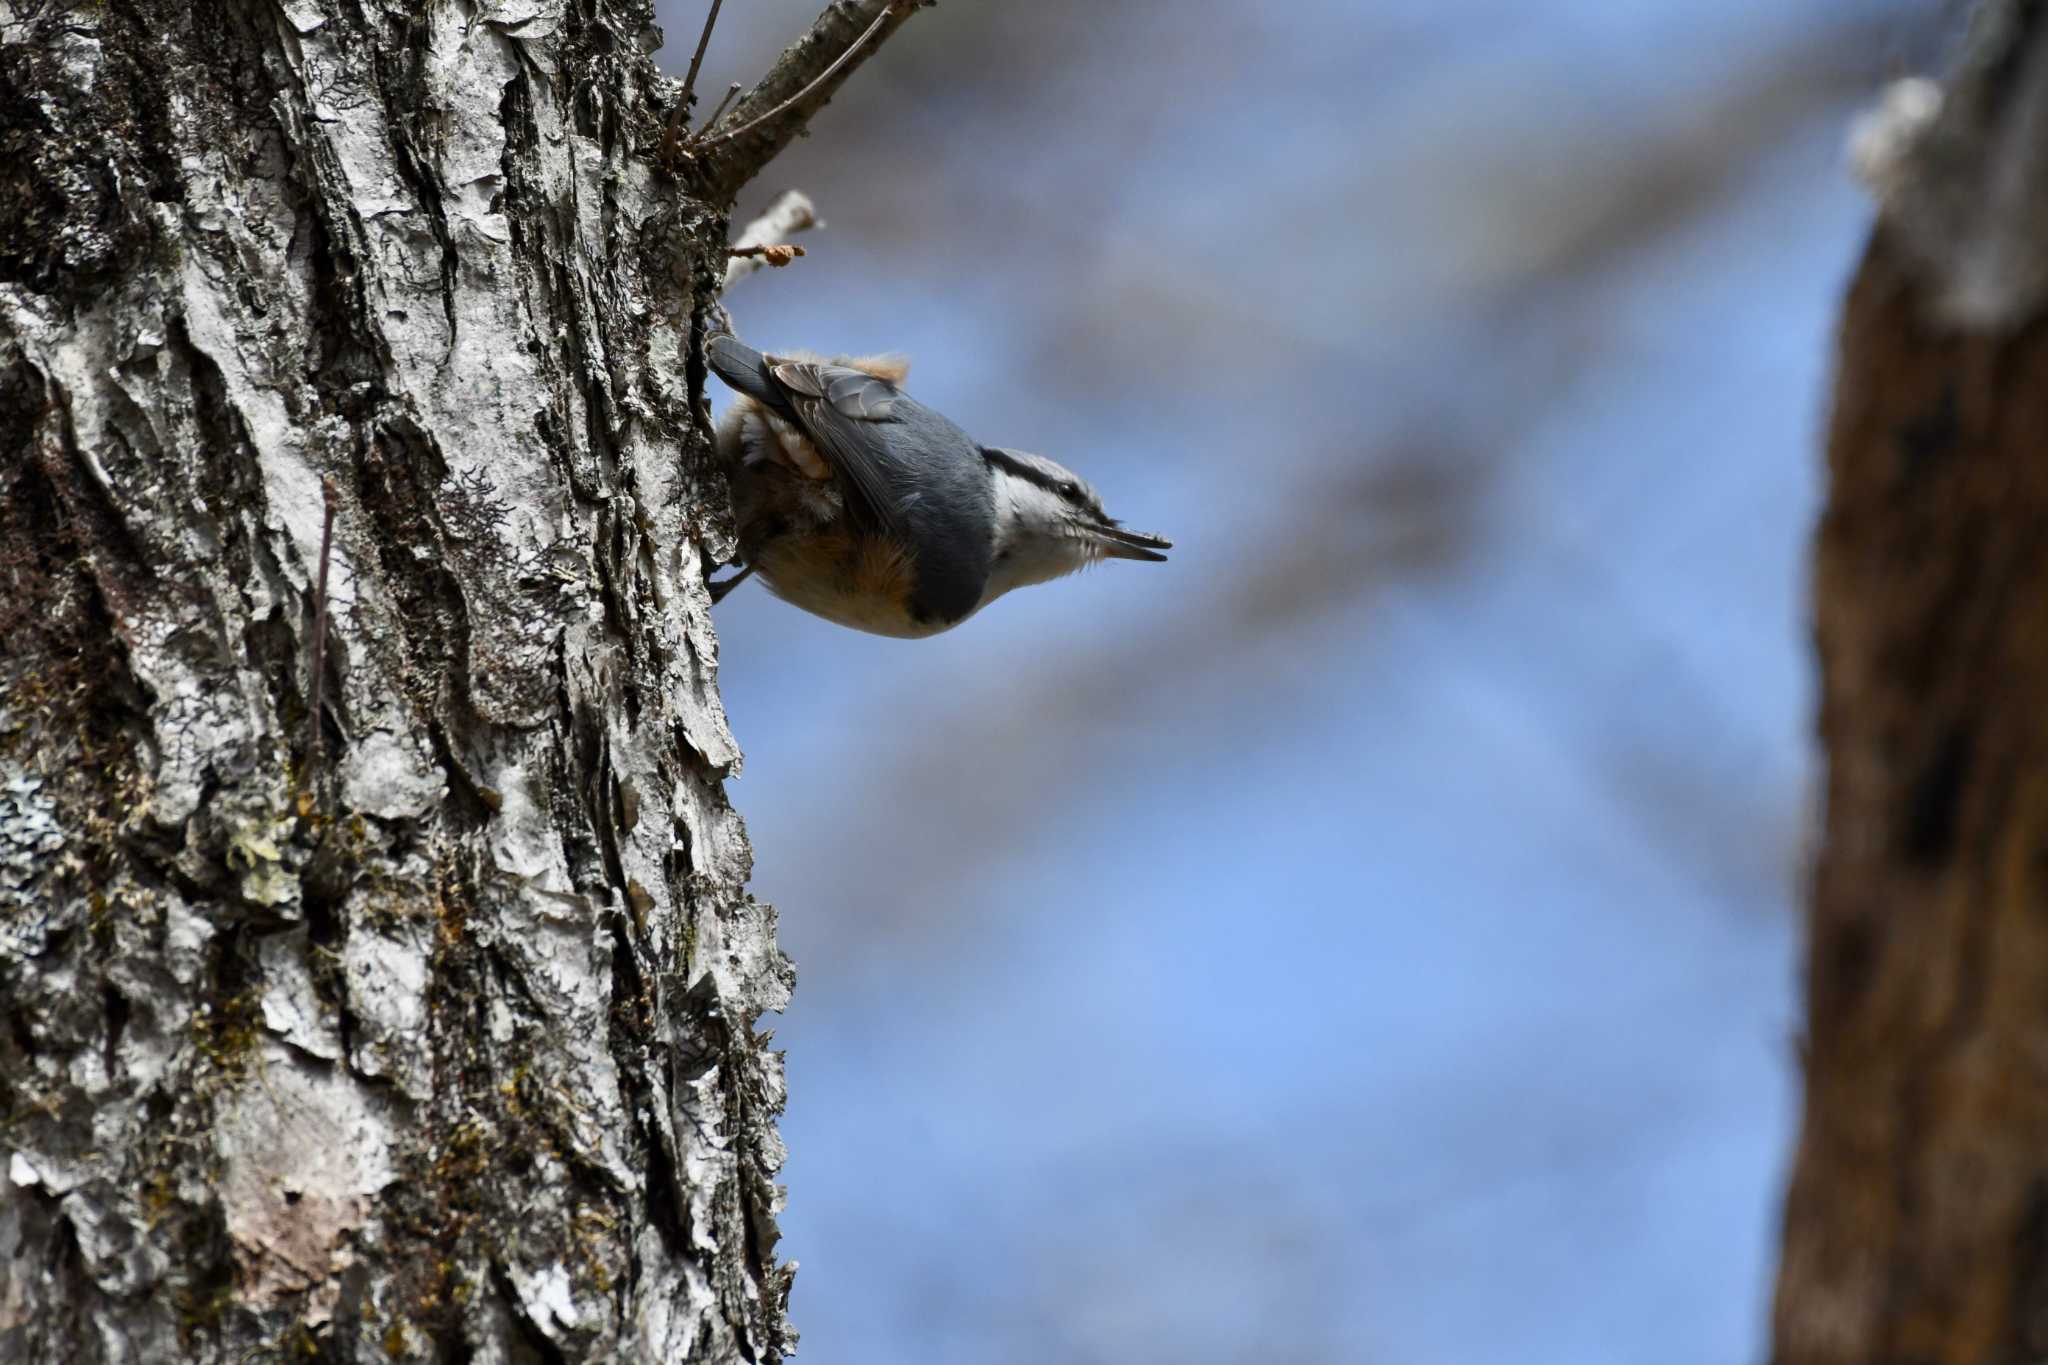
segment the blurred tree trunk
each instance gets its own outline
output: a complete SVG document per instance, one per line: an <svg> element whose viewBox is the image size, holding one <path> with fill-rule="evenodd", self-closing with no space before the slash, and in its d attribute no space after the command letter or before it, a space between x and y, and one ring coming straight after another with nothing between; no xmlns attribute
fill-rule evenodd
<svg viewBox="0 0 2048 1365"><path fill-rule="evenodd" d="M1897 120L1877 166L1884 215L1847 298L1829 450L1831 487L1817 547L1814 611L1822 665L1821 729L1828 762L1825 831L1810 902L1805 1120L1788 1202L1775 1320L1778 1365L1981 1365L2048 1358L2048 321L2048 20L2034 4L1991 4L1982 9L1936 117Z"/></svg>
<svg viewBox="0 0 2048 1365"><path fill-rule="evenodd" d="M744 893L750 851L721 785L739 759L720 706L701 557L728 547L692 335L725 265L725 205L845 74L774 110L888 6L881 0L835 5L730 119L767 118L719 151L659 164L675 88L656 73L647 0L0 0L0 1208L0 1360L17 1362L776 1360L788 1347L788 1270L775 1261L781 1065L752 1027L791 987L769 912Z"/></svg>

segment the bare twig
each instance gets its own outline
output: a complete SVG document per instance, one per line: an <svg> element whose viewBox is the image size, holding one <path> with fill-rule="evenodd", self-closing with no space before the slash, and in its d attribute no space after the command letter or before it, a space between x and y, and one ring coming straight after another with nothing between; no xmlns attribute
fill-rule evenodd
<svg viewBox="0 0 2048 1365"><path fill-rule="evenodd" d="M747 225L728 250L729 261L721 287L721 293L763 266L762 254L758 249L785 242L793 234L822 225L811 200L801 192L792 190L781 196L767 211Z"/></svg>
<svg viewBox="0 0 2048 1365"><path fill-rule="evenodd" d="M704 122L696 136L701 137L713 128L742 90L741 82L732 82L718 104Z"/></svg>
<svg viewBox="0 0 2048 1365"><path fill-rule="evenodd" d="M677 144L678 134L694 96L694 88L705 53L722 4L722 0L712 0L696 47L688 67L682 92L671 114L661 147L661 158L666 161L673 157Z"/></svg>
<svg viewBox="0 0 2048 1365"><path fill-rule="evenodd" d="M808 95L837 73L881 27L892 11L886 5L865 31L835 60L808 84L777 106L739 126L716 136L705 139L702 145L710 147L745 134L794 107Z"/></svg>
<svg viewBox="0 0 2048 1365"><path fill-rule="evenodd" d="M687 107L694 93L695 83L722 5L722 0L712 0L700 37L687 70L682 98L682 106Z"/></svg>
<svg viewBox="0 0 2048 1365"><path fill-rule="evenodd" d="M803 246L787 243L774 243L751 246L728 247L728 256L732 258L758 258L767 266L779 268L806 254Z"/></svg>
<svg viewBox="0 0 2048 1365"><path fill-rule="evenodd" d="M735 126L715 132L693 144L689 150L716 153L705 159L706 189L728 199L801 131L810 117L825 104L851 71L875 52L893 31L922 8L924 0L835 0L822 11L806 34L788 47L763 79L735 105L730 118Z"/></svg>
<svg viewBox="0 0 2048 1365"><path fill-rule="evenodd" d="M324 675L324 650L327 631L329 569L331 564L332 534L339 495L331 479L322 479L324 509L323 528L314 601L314 613L309 653L309 675L308 688L309 706L307 756L302 787L310 789L316 777L322 732L321 716Z"/></svg>

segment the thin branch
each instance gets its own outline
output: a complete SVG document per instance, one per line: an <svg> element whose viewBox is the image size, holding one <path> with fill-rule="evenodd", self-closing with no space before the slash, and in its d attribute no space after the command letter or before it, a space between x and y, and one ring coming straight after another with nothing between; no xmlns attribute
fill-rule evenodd
<svg viewBox="0 0 2048 1365"><path fill-rule="evenodd" d="M739 95L743 87L740 82L732 82L718 104L704 122L699 132L700 137L714 127L730 105Z"/></svg>
<svg viewBox="0 0 2048 1365"><path fill-rule="evenodd" d="M715 195L729 199L799 133L858 64L874 54L891 33L923 7L925 0L836 0L822 11L806 34L788 47L763 79L732 110L735 126L697 142L695 149L718 153L706 159L707 187Z"/></svg>
<svg viewBox="0 0 2048 1365"><path fill-rule="evenodd" d="M712 0L700 37L687 70L681 104L686 109L694 95L695 83L722 5L722 0Z"/></svg>
<svg viewBox="0 0 2048 1365"><path fill-rule="evenodd" d="M729 261L721 287L721 294L740 280L762 268L759 252L763 248L784 242L792 234L822 225L811 200L801 192L792 190L781 196L767 211L747 225L728 249Z"/></svg>
<svg viewBox="0 0 2048 1365"><path fill-rule="evenodd" d="M733 129L704 140L703 145L707 148L740 136L766 123L792 108L839 71L880 28L893 11L886 6L852 45L807 85L772 109Z"/></svg>
<svg viewBox="0 0 2048 1365"><path fill-rule="evenodd" d="M694 97L695 83L722 4L722 0L712 0L696 47L688 67L682 92L671 114L661 147L661 156L664 161L671 159L675 151L679 132Z"/></svg>
<svg viewBox="0 0 2048 1365"><path fill-rule="evenodd" d="M756 258L769 267L781 268L788 265L795 259L806 255L805 249L800 245L785 243L770 243L761 245L728 247L728 258Z"/></svg>

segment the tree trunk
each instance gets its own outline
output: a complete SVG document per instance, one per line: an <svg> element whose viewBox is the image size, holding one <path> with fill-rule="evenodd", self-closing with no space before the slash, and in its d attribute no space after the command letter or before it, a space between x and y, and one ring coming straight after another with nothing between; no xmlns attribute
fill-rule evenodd
<svg viewBox="0 0 2048 1365"><path fill-rule="evenodd" d="M2048 277L2048 18L2032 3L1984 6L1938 114L1897 119L1878 141L1884 217L1848 296L1829 449L1831 488L1817 548L1815 595L1828 771L1825 831L1811 899L1805 1121L1788 1205L1774 1328L1779 1365L1983 1365L2048 1357L2048 327L2041 316Z"/></svg>
<svg viewBox="0 0 2048 1365"><path fill-rule="evenodd" d="M703 568L731 546L692 330L716 299L730 198L853 68L808 85L874 21L885 38L911 9L871 0L832 7L722 126L758 125L713 146L673 137L647 0L0 0L0 1161L0 1360L29 1362L778 1360L791 1270L775 1262L781 1064L752 1027L792 986L769 911L745 894L750 850L722 786L740 759L720 706Z"/></svg>

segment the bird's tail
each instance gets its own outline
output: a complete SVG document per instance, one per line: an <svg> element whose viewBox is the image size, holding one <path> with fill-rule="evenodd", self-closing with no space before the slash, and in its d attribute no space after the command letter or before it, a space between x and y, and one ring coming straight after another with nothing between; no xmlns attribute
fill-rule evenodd
<svg viewBox="0 0 2048 1365"><path fill-rule="evenodd" d="M710 338L706 344L706 356L711 369L730 387L761 402L779 412L786 408L787 401L772 379L764 356L729 334L721 333Z"/></svg>

